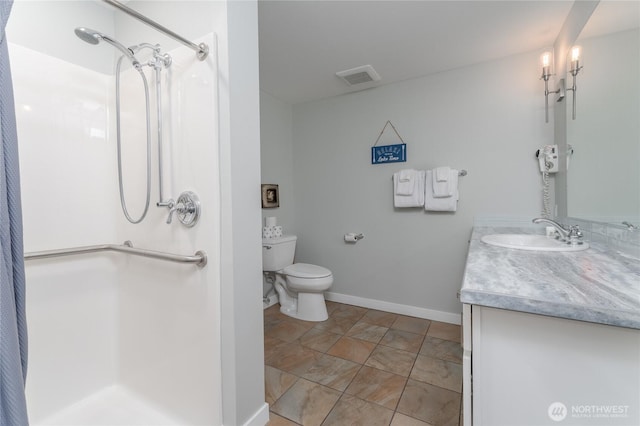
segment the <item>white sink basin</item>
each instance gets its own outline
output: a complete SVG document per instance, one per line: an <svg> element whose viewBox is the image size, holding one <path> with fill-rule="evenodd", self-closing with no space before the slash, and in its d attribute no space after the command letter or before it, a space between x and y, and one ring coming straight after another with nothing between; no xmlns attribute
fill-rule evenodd
<svg viewBox="0 0 640 426"><path fill-rule="evenodd" d="M487 244L497 246L522 250L541 251L581 251L589 248L588 242L576 245L571 245L553 238L540 235L518 234L492 234L481 237L481 241Z"/></svg>

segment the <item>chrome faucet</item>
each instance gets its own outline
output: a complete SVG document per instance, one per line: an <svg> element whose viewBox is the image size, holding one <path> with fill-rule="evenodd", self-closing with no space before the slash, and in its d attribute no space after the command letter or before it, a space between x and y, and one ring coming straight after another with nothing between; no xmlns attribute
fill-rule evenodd
<svg viewBox="0 0 640 426"><path fill-rule="evenodd" d="M542 223L547 223L553 226L556 230L559 235L560 239L570 244L581 244L583 243L579 240L584 236L578 225L572 225L567 228L561 224L553 220L545 218L535 218L532 222L537 224Z"/></svg>
<svg viewBox="0 0 640 426"><path fill-rule="evenodd" d="M545 218L535 218L531 221L536 224L543 223L547 223L553 226L556 230L562 239L564 239L568 238L569 234L569 230L567 229L561 224L553 220Z"/></svg>

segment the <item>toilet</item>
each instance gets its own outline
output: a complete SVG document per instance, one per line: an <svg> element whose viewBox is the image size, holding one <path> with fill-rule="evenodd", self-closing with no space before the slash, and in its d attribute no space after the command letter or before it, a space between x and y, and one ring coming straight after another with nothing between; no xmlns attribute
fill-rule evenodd
<svg viewBox="0 0 640 426"><path fill-rule="evenodd" d="M263 239L263 270L267 277L267 281L273 283L281 306L280 311L287 316L307 321L325 321L328 316L323 292L329 289L333 282L333 276L331 271L323 267L305 263L293 263L297 238L294 234L277 238Z"/></svg>

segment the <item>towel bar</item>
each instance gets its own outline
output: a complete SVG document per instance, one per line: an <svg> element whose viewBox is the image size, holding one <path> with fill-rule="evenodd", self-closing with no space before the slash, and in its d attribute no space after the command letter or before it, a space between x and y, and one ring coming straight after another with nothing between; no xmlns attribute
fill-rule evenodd
<svg viewBox="0 0 640 426"><path fill-rule="evenodd" d="M458 172L458 176L465 176L469 173L467 171L463 169L464 170L459 170Z"/></svg>

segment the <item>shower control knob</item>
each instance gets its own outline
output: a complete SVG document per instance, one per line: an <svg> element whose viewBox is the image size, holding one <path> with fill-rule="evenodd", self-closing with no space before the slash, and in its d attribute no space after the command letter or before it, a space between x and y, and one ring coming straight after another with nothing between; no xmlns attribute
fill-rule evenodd
<svg viewBox="0 0 640 426"><path fill-rule="evenodd" d="M186 191L181 193L177 200L176 204L171 209L167 223L171 223L173 213L175 213L179 221L184 225L188 227L193 227L198 222L201 208L199 199L197 195L190 191Z"/></svg>
<svg viewBox="0 0 640 426"><path fill-rule="evenodd" d="M169 209L169 214L166 222L167 224L171 224L172 222L173 216L175 212L185 207L181 204L176 204L172 202L170 202L167 206L170 210Z"/></svg>

